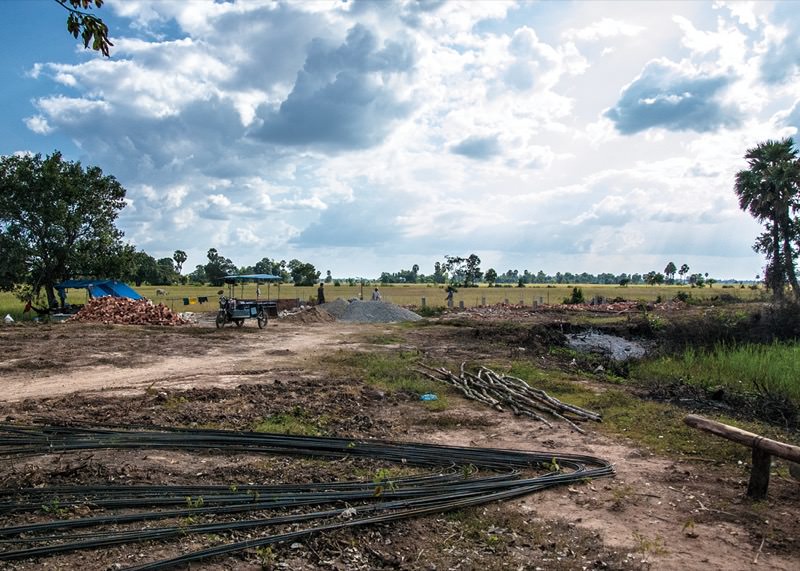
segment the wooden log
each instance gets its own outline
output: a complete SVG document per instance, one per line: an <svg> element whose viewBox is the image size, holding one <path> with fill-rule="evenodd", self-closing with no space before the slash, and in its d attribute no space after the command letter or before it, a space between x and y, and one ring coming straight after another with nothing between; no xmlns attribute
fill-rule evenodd
<svg viewBox="0 0 800 571"><path fill-rule="evenodd" d="M796 462L800 462L800 447L788 444L774 440L718 422L695 415L689 415L683 420L687 425L716 435L741 444L762 450L766 453Z"/></svg>

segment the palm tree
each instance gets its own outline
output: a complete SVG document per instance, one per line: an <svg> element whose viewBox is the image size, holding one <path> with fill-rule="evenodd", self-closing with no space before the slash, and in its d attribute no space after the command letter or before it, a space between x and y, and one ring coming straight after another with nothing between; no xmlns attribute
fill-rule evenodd
<svg viewBox="0 0 800 571"><path fill-rule="evenodd" d="M670 283L674 282L674 276L677 270L676 266L671 260L667 265L664 270L664 274L668 277Z"/></svg>
<svg viewBox="0 0 800 571"><path fill-rule="evenodd" d="M786 281L791 286L795 299L800 299L800 291L795 270L795 253L792 244L798 236L798 225L794 215L800 207L800 163L792 137L778 141L768 141L748 150L745 156L750 167L736 174L735 191L739 199L740 208L747 211L766 226L766 231L757 239L754 249L766 254L768 258L765 279L767 286L777 298L782 298Z"/></svg>

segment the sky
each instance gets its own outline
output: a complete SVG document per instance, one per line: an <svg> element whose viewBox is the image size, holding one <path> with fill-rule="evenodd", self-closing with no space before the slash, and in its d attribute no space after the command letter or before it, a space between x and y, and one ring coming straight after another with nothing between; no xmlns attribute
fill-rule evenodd
<svg viewBox="0 0 800 571"><path fill-rule="evenodd" d="M0 154L61 152L64 156L118 178L128 194L117 224L129 242L158 259L183 249L189 256L184 272L205 263L209 247L243 267L265 258L307 261L337 277L372 277L418 265L425 275L446 256L479 255L482 269L581 273L662 271L670 261L720 279L755 279L765 262L751 247L761 227L740 209L732 186L748 149L765 140L796 136L800 122L800 2L571 2L306 0L302 2L181 0L107 0L97 12L110 28L111 58L86 49L66 32L66 11L52 0L4 0L0 29L5 45L0 55Z"/></svg>

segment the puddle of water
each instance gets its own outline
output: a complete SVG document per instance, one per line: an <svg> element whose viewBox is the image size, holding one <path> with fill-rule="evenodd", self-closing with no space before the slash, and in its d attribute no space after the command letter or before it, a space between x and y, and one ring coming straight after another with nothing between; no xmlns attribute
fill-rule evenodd
<svg viewBox="0 0 800 571"><path fill-rule="evenodd" d="M569 334L566 336L569 347L581 352L598 352L603 354L615 361L625 361L631 359L637 359L643 357L646 352L644 347L639 343L616 336L597 331L591 330L586 332L575 334Z"/></svg>

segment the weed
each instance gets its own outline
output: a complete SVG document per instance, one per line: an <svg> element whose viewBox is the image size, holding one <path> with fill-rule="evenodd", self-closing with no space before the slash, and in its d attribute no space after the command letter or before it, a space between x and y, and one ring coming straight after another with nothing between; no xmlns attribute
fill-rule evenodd
<svg viewBox="0 0 800 571"><path fill-rule="evenodd" d="M323 431L320 425L324 423L324 419L320 418L315 421L309 417L308 413L300 407L295 406L292 410L286 413L279 413L270 415L255 423L251 429L255 432L262 432L278 434L287 434L305 436L318 436L322 435Z"/></svg>
<svg viewBox="0 0 800 571"><path fill-rule="evenodd" d="M652 555L656 556L665 555L667 552L662 539L658 538L650 539L643 535L637 532L633 532L633 538L636 551L642 555L642 561L645 562Z"/></svg>
<svg viewBox="0 0 800 571"><path fill-rule="evenodd" d="M61 507L59 498L53 498L49 503L41 505L41 508L44 513L56 516L60 518L66 517L69 511L67 508Z"/></svg>
<svg viewBox="0 0 800 571"><path fill-rule="evenodd" d="M628 504L636 504L636 493L634 488L629 484L623 484L613 488L611 494L612 502L609 510L619 512L624 511Z"/></svg>
<svg viewBox="0 0 800 571"><path fill-rule="evenodd" d="M271 546L264 546L262 547L257 547L255 551L262 569L272 569L276 561L276 557L274 552Z"/></svg>
<svg viewBox="0 0 800 571"><path fill-rule="evenodd" d="M180 409L180 408L189 401L183 396L170 396L164 401L163 405L165 409L172 410L176 410Z"/></svg>
<svg viewBox="0 0 800 571"><path fill-rule="evenodd" d="M202 496L198 496L198 497L193 499L191 496L187 496L186 500L186 504L188 508L199 508L204 506L204 500Z"/></svg>

